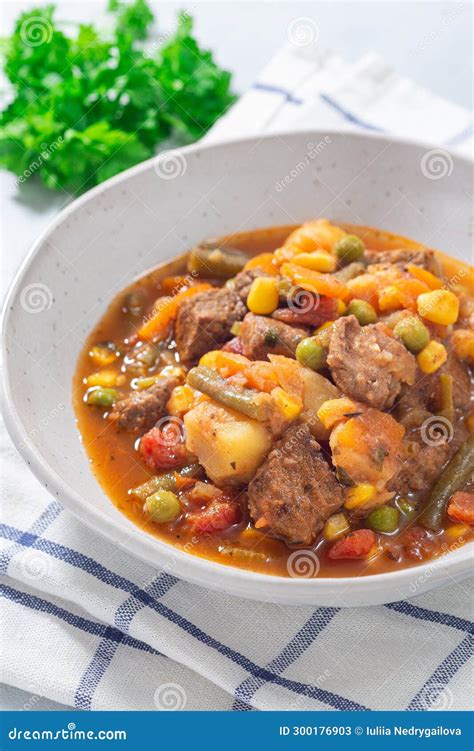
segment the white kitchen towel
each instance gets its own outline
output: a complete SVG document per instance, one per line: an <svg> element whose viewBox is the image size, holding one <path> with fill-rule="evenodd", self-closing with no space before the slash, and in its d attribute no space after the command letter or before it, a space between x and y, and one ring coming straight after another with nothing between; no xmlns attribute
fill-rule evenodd
<svg viewBox="0 0 474 751"><path fill-rule="evenodd" d="M292 608L240 600L191 585L125 554L78 521L40 486L23 464L5 432L1 431L4 483L1 533L3 681L29 692L25 709L33 709L39 695L82 709L304 709L469 709L472 703L470 659L473 653L472 582L455 583L429 594L369 609L323 608ZM321 52L316 43L305 44L306 36L295 32L293 42L275 56L252 87L206 137L221 140L247 134L310 127L345 127L399 134L434 142L443 149L455 145L468 152L473 144L470 113L422 90L415 83L399 77L373 54L350 66L335 55ZM416 596L417 573L413 570L413 591Z"/></svg>

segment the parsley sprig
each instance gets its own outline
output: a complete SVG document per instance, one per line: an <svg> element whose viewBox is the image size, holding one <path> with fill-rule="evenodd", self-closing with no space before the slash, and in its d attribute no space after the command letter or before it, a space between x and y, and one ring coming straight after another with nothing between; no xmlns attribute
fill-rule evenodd
<svg viewBox="0 0 474 751"><path fill-rule="evenodd" d="M11 37L3 41L4 71L12 87L13 98L0 115L0 165L17 174L23 183L24 176L35 174L50 188L79 193L156 153L157 147L167 139L180 143L188 143L201 137L236 99L230 90L231 75L216 65L210 52L202 49L192 35L193 21L187 13L180 13L175 33L168 37L152 36L153 15L146 0L135 0L130 4L117 0L110 0L109 9L113 18L113 26L108 35L89 24L74 24L72 33L54 19L54 6L50 5L20 14Z"/></svg>

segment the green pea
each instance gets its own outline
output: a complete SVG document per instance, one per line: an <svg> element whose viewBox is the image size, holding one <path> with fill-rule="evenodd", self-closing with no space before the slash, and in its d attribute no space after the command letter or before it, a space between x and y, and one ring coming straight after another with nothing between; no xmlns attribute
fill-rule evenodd
<svg viewBox="0 0 474 751"><path fill-rule="evenodd" d="M426 347L430 340L430 335L428 330L422 322L417 318L413 316L399 320L394 329L394 333L402 342L409 351L415 354L419 353Z"/></svg>
<svg viewBox="0 0 474 751"><path fill-rule="evenodd" d="M369 303L363 300L355 299L349 303L345 312L345 315L354 315L362 326L375 323L377 322L377 314L373 306Z"/></svg>
<svg viewBox="0 0 474 751"><path fill-rule="evenodd" d="M118 395L117 390L110 388L99 388L101 387L88 390L86 394L86 403L93 406L110 407L117 401Z"/></svg>
<svg viewBox="0 0 474 751"><path fill-rule="evenodd" d="M182 509L178 498L175 493L164 489L159 489L147 498L143 509L145 513L149 515L152 521L158 523L164 523L172 521L180 516Z"/></svg>
<svg viewBox="0 0 474 751"><path fill-rule="evenodd" d="M300 341L296 349L296 359L302 364L316 371L324 367L326 360L326 352L323 346L316 341L314 337L309 337Z"/></svg>
<svg viewBox="0 0 474 751"><path fill-rule="evenodd" d="M333 250L338 257L342 265L347 265L359 260L363 255L365 251L365 246L362 240L358 237L354 235L347 235L338 241L334 246Z"/></svg>
<svg viewBox="0 0 474 751"><path fill-rule="evenodd" d="M372 511L367 518L367 523L370 528L377 532L386 533L394 532L398 528L399 522L399 511L395 508L391 506L382 506Z"/></svg>

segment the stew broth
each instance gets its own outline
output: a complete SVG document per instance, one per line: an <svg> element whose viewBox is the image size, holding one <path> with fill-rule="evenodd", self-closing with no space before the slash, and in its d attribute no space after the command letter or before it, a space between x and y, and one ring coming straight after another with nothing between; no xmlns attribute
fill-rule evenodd
<svg viewBox="0 0 474 751"><path fill-rule="evenodd" d="M361 560L331 560L326 556L331 543L319 537L312 549L317 557L302 558L299 572L292 571L288 561L293 548L265 531L254 529L245 510L241 521L224 531L201 536L186 530L179 523L155 524L144 512L142 503L128 492L154 475L136 450L137 436L117 429L114 423L106 418L107 412L90 406L84 398L88 378L98 370L88 353L98 342L114 342L119 350L129 348L143 319L126 314L123 302L139 292L141 305L146 312L152 308L157 298L174 291L172 278L187 275L185 256L150 272L132 284L115 299L88 338L80 355L74 380L74 404L79 432L93 472L107 495L120 511L147 533L153 535L182 550L221 563L264 573L283 576L357 576L388 572L416 564L427 558L435 557L472 539L472 528L456 538L450 532L430 533L427 549L417 558L415 541L413 557L397 554L395 542L415 524L426 492L405 494L404 499L413 502L417 510L412 515L400 513L400 524L392 535L381 535L371 555ZM286 226L239 234L225 238L224 244L243 250L250 257L277 249L294 228ZM400 238L372 231L369 235L361 228L350 228L352 232L366 237L367 248L400 248ZM106 367L120 373L118 389L126 395L138 377L136 371L127 370L122 357L116 357ZM171 368L180 362L175 342L171 339L166 349L166 361ZM239 499L244 491L232 490L231 497ZM155 371L151 366L145 374L151 377ZM404 247L417 247L407 239ZM174 284L183 284L178 277ZM398 496L392 499L396 506Z"/></svg>

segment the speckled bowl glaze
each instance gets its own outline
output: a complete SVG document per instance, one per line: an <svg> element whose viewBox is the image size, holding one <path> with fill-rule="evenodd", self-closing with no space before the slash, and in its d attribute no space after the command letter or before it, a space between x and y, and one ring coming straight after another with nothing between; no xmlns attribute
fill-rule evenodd
<svg viewBox="0 0 474 751"><path fill-rule="evenodd" d="M471 570L468 547L457 548L436 562L393 573L355 578L280 578L235 569L186 554L136 528L108 500L92 474L76 428L71 399L71 383L78 353L87 335L116 293L135 277L155 265L178 254L201 238L272 225L295 223L318 216L357 224L374 225L415 239L468 261L470 256L471 163L429 146L380 136L311 131L247 139L216 145L196 145L147 161L92 190L63 211L36 244L18 274L8 296L4 320L4 364L6 419L9 432L33 472L48 490L85 523L128 552L192 582L240 596L279 603L353 606L383 603L418 594L466 575Z"/></svg>

